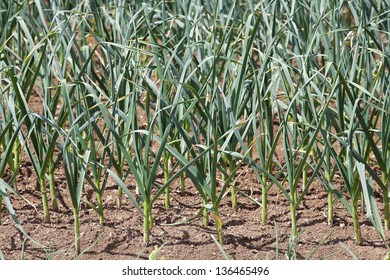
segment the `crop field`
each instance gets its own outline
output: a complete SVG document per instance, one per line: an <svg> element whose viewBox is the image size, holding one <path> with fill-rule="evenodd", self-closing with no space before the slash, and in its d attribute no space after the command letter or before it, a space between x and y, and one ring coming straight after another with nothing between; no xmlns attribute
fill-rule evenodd
<svg viewBox="0 0 390 280"><path fill-rule="evenodd" d="M295 0L179 1L71 0L11 0L0 3L0 259L390 259L390 43L390 0L325 1Z"/></svg>

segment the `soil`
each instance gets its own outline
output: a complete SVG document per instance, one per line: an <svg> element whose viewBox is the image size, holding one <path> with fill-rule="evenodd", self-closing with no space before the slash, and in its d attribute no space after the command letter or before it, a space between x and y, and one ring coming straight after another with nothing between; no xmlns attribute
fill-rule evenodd
<svg viewBox="0 0 390 280"><path fill-rule="evenodd" d="M171 209L165 210L162 196L153 209L154 226L151 232L151 243L147 246L143 245L143 217L125 196L122 209L116 207L117 185L111 180L104 194L104 204L105 224L101 226L96 212L83 203L80 212L81 246L83 253L76 256L74 246L73 215L62 164L56 170L56 185L59 204L58 211L51 211L51 224L43 223L41 195L33 168L25 157L17 178L17 186L23 198L10 194L13 207L20 222L31 239L26 238L15 226L14 222L5 206L0 227L0 247L6 259L87 259L92 260L105 259L147 259L156 246L160 249L157 255L159 259L178 259L182 260L197 259L224 259L223 254L211 237L216 235L215 221L210 217L210 225L204 227L201 218L179 226L166 226L170 224L180 222L195 217L200 208L201 200L190 180L186 179L186 191L184 195L180 194L178 179L171 185ZM289 202L275 185L269 190L268 225L261 226L261 207L252 200L261 201L260 183L251 169L243 165L238 172L237 185L241 192L253 200L242 195L238 196L239 205L236 211L232 209L229 194L222 200L220 210L225 241L223 248L230 258L247 260L266 259L287 259L291 229ZM363 245L355 245L352 218L343 205L336 201L334 207L334 223L330 226L327 222L327 192L315 179L298 210L298 223L299 235L296 251L296 259L383 259L388 251L379 235L363 213L360 213L361 230L363 239ZM83 200L96 201L93 191L86 183ZM38 110L41 105L36 95L29 106ZM334 184L340 191L343 187L342 179L336 175ZM134 181L130 180L126 182L131 190L134 191ZM382 200L380 192L376 190L375 195L378 202ZM390 240L390 232L386 231L387 240ZM281 154L281 145L277 152Z"/></svg>
<svg viewBox="0 0 390 280"><path fill-rule="evenodd" d="M201 218L180 226L166 226L165 224L175 223L194 217L198 212L201 201L190 181L186 181L186 194L180 195L178 182L172 186L171 208L165 211L162 198L157 202L153 210L154 224L151 234L151 242L148 247L143 245L142 216L126 197L121 210L116 207L117 186L111 181L105 192L104 202L106 223L100 227L98 214L83 204L80 214L82 255L77 256L74 249L73 218L70 201L67 197L67 188L64 174L58 169L56 176L59 204L59 211L51 211L51 224L43 224L40 194L31 164L23 163L17 182L21 195L32 203L10 194L15 212L24 229L32 239L45 247L39 247L30 240L25 238L15 226L11 217L5 208L1 226L0 247L6 259L105 259L147 259L156 246L160 248L158 259L224 259L223 255L211 237L216 235L216 228L211 217L209 226L203 226ZM315 182L310 189L299 209L298 215L299 240L296 250L296 259L353 259L351 252L359 259L383 259L387 250L373 226L361 215L361 230L364 241L362 246L355 245L352 219L341 203L335 203L335 224L328 226L326 215L326 206L327 196L325 190ZM220 213L222 218L225 241L224 250L231 258L248 260L261 259L286 259L290 234L290 218L289 203L278 189L272 188L269 193L268 225L262 226L260 221L261 209L257 204L242 195L238 196L239 206L236 212L231 208L230 197L226 196L222 201ZM239 171L238 185L241 191L252 198L260 201L261 195L256 177L250 169L244 167ZM94 200L92 189L86 186L84 199Z"/></svg>

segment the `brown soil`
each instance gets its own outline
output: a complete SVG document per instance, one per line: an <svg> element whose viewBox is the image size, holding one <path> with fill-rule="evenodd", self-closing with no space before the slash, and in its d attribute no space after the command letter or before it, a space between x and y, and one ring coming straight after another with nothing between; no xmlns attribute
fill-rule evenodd
<svg viewBox="0 0 390 280"><path fill-rule="evenodd" d="M11 195L13 206L22 225L31 238L43 245L45 249L39 247L30 240L24 238L5 209L1 227L0 247L7 259L71 259L75 258L88 259L147 259L156 245L162 247L157 257L168 259L224 259L222 254L210 236L216 234L213 220L208 227L202 226L202 220L198 219L188 224L177 226L165 226L164 224L174 223L194 217L199 210L201 200L189 180L185 196L179 195L178 182L172 186L172 205L170 210L164 210L162 197L154 207L153 214L155 225L152 230L151 244L147 247L142 244L142 217L128 199L124 199L123 209L117 209L116 204L117 186L111 182L105 193L105 206L106 224L100 227L98 215L83 204L80 216L82 237L81 242L84 253L80 256L76 256L73 244L73 218L70 202L68 198L65 177L61 172L61 167L56 175L59 201L59 212L51 211L52 224L44 224L41 209L40 191L36 186L36 179L31 165L23 164L17 182L21 195L37 207L37 211L22 199ZM353 259L352 255L340 244L343 244L360 259L383 259L387 250L372 225L361 215L361 228L364 241L360 247L354 244L353 224L349 214L339 202L335 206L335 223L332 227L327 224L326 211L326 192L321 186L314 184L306 196L298 212L299 241L295 255L299 259ZM236 212L231 209L229 195L222 201L221 212L225 242L224 249L232 257L239 259L286 259L287 250L290 233L290 220L289 203L278 189L272 188L269 194L269 225L261 226L260 222L261 208L244 196L239 196L239 207ZM242 167L238 181L241 191L257 200L261 199L258 182L251 170ZM94 201L93 192L86 185L85 198Z"/></svg>

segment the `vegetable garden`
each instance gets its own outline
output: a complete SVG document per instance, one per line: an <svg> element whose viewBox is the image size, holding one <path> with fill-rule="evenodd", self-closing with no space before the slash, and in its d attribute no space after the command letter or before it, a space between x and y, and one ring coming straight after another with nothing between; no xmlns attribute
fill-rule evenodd
<svg viewBox="0 0 390 280"><path fill-rule="evenodd" d="M216 1L137 1L111 0L23 1L14 0L0 2L0 101L0 202L0 258L144 258L157 255L161 258L298 258L389 258L390 118L390 4L389 0L329 1ZM108 255L118 245L123 254ZM193 250L191 255L179 253Z"/></svg>

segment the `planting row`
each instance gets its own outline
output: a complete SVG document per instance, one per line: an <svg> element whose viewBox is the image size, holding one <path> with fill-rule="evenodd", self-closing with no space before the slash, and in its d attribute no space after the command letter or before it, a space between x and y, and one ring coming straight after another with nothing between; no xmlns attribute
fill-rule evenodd
<svg viewBox="0 0 390 280"><path fill-rule="evenodd" d="M390 1L260 1L255 5L250 1L184 1L139 3L135 1L49 1L1 2L0 91L0 176L1 199L9 212L14 213L7 193L19 193L16 178L23 158L28 158L34 168L40 188L45 223L50 223L50 209L58 210L54 174L60 162L64 168L74 216L76 250L80 253L79 212L84 185L89 184L95 192L96 200L87 202L104 223L103 195L110 177L118 184L118 208L123 198L130 199L143 217L145 245L149 243L149 233L153 224L152 207L164 195L166 208L170 207L170 186L174 180L180 180L183 194L185 190L184 178L189 178L204 202L199 210L207 226L210 215L215 220L219 243L223 243L223 221L220 217L219 206L223 199L231 199L232 211L238 206L239 190L235 183L237 170L243 165L249 166L256 175L261 193L261 225L267 224L267 194L271 188L278 188L290 202L292 243L298 243L297 210L313 182L319 182L328 194L328 222L333 223L333 203L338 199L353 217L356 243L362 243L357 205L363 207L367 216L387 246L385 231L390 229L389 215L390 159L390 45ZM39 96L42 106L40 111L31 110L32 96ZM333 184L335 174L341 175L345 188L338 189ZM124 184L130 176L135 181L136 190ZM381 194L381 208L373 194L375 189ZM155 179L161 170L165 176L163 182ZM276 151L277 143L283 143L283 152Z"/></svg>

